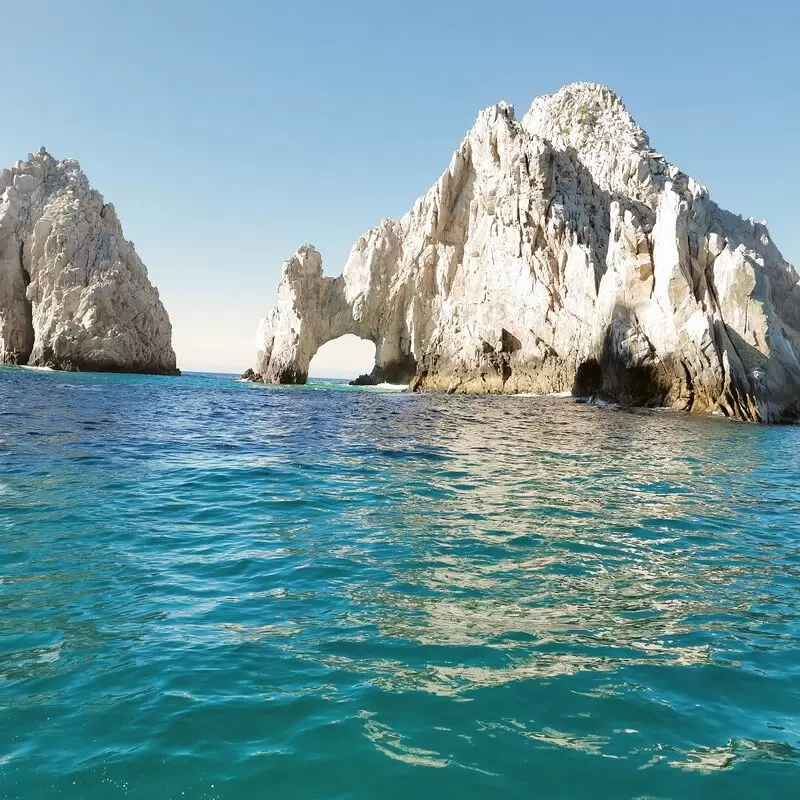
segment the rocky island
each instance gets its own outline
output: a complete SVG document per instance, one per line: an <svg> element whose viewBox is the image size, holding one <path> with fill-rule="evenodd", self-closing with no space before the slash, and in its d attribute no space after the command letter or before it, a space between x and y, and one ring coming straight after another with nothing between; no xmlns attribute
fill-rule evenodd
<svg viewBox="0 0 800 800"><path fill-rule="evenodd" d="M774 245L765 224L721 210L710 198L708 190L657 153L618 97L604 86L581 82L535 100L522 120L515 119L514 108L504 102L482 111L439 180L401 220L384 220L357 241L339 278L324 277L320 252L303 245L285 264L276 306L260 323L254 379L272 383L304 383L312 356L323 343L352 333L377 345L372 381L409 381L412 388L462 392L571 392L577 396L602 396L627 404L720 413L743 421L796 421L800 415L800 287L797 273Z"/></svg>
<svg viewBox="0 0 800 800"><path fill-rule="evenodd" d="M177 374L170 319L131 242L126 240L113 206L91 186L76 160L57 161L43 149L0 173L0 363L50 367L54 369Z"/></svg>

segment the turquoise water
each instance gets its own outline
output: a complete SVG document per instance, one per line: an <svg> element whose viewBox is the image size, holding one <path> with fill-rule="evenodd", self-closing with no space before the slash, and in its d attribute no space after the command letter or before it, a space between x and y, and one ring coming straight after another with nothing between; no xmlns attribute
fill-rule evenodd
<svg viewBox="0 0 800 800"><path fill-rule="evenodd" d="M800 428L757 427L666 412L626 412L555 398L413 395L329 386L265 389L218 376L153 377L47 373L7 368L0 372L0 798L487 798L797 798L800 783Z"/></svg>

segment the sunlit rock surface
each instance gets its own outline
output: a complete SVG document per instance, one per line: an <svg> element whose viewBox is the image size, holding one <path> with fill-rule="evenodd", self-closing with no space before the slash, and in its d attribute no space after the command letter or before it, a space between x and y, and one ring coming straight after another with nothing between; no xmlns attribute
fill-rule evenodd
<svg viewBox="0 0 800 800"><path fill-rule="evenodd" d="M661 405L755 421L794 421L800 414L800 291L797 274L772 242L765 223L745 220L717 207L706 189L655 152L618 97L605 86L578 83L536 100L520 122L504 102L482 111L440 179L401 220L384 220L357 241L339 278L324 277L320 254L311 246L301 247L285 264L276 308L260 323L256 372L266 382L304 383L310 361L320 345L347 333L376 342L375 381L409 380L413 388L463 392L564 392L605 397L633 405Z"/></svg>
<svg viewBox="0 0 800 800"><path fill-rule="evenodd" d="M176 374L176 359L171 343L171 324L157 292L148 279L146 269L129 241L125 239L113 206L105 203L102 195L90 187L88 180L75 160L57 161L43 150L0 172L0 363L47 366L59 369L161 373Z"/></svg>

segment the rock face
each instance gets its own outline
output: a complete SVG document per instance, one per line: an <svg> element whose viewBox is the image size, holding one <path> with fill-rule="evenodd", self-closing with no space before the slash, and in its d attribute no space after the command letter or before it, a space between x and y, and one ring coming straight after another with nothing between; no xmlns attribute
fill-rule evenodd
<svg viewBox="0 0 800 800"><path fill-rule="evenodd" d="M794 421L800 416L800 289L797 273L773 244L765 223L745 220L717 207L706 189L655 152L618 97L606 87L576 83L536 101L520 122L509 104L500 104L482 111L440 179L400 221L385 220L358 239L339 278L324 277L320 254L310 246L301 247L285 264L276 307L261 323L256 370L266 382L305 382L311 357L322 344L349 332L376 343L376 380L388 374L410 380L413 388L465 392L564 392L603 396L632 405L661 405L755 421Z"/></svg>
<svg viewBox="0 0 800 800"><path fill-rule="evenodd" d="M59 369L177 374L175 356L171 344L171 324L156 289L148 281L146 269L134 250L132 242L126 241L114 209L91 186L75 160L55 161L44 149L0 174L0 363L47 366Z"/></svg>

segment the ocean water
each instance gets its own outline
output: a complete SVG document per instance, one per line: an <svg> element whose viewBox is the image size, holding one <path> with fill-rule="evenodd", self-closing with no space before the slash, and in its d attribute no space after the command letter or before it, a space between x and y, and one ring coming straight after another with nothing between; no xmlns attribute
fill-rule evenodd
<svg viewBox="0 0 800 800"><path fill-rule="evenodd" d="M800 798L800 428L758 427L667 412L633 412L582 405L566 398L413 395L325 384L269 389L204 374L176 378L53 373L0 369L0 798L200 798Z"/></svg>

